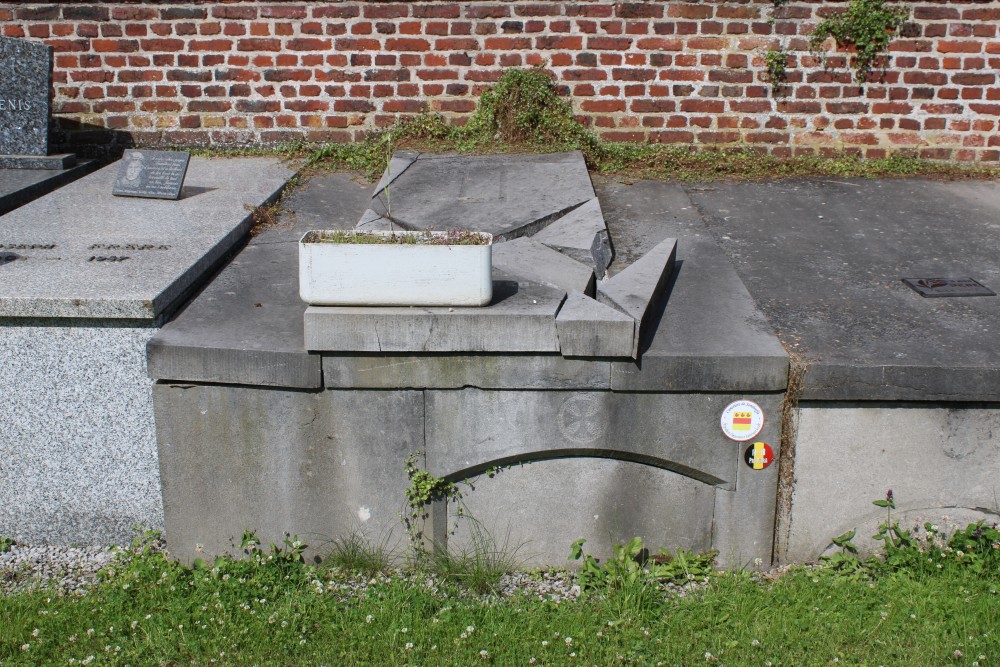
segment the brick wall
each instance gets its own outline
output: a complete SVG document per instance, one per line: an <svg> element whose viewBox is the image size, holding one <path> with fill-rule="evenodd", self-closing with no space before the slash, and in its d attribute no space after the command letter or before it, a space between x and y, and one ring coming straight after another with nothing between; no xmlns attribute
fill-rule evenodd
<svg viewBox="0 0 1000 667"><path fill-rule="evenodd" d="M608 139L713 146L748 144L781 156L848 150L874 158L901 150L931 158L988 161L1000 160L1000 37L1000 2L898 2L912 10L904 36L893 43L891 64L884 81L857 87L840 54L827 60L837 68L827 70L807 52L807 35L816 22L846 2L791 1L778 8L769 0L609 2L605 0L456 2L441 0L426 2L160 2L0 3L0 29L5 36L41 39L55 48L54 114L59 146L93 154L106 145L275 143L303 137L310 141L346 141L409 114L430 110L460 122L474 109L477 95L506 68L539 65L554 73L581 119ZM778 47L791 52L788 84L776 95L770 89L763 53Z"/></svg>

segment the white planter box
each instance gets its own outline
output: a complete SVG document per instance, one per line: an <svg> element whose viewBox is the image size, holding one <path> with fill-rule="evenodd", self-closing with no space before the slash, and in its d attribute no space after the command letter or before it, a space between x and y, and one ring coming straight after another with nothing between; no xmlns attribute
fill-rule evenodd
<svg viewBox="0 0 1000 667"><path fill-rule="evenodd" d="M338 243L321 241L324 231L309 231L299 242L300 296L305 302L314 305L389 306L484 306L492 300L492 236L488 245L433 245L416 243L386 244ZM394 232L398 236L424 236L426 232L405 232ZM444 237L445 232L430 232L433 236ZM389 237L390 232L367 232Z"/></svg>

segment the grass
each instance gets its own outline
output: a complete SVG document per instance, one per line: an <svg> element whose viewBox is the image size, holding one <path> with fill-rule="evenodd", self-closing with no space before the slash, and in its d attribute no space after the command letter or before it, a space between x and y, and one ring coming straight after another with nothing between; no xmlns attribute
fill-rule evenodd
<svg viewBox="0 0 1000 667"><path fill-rule="evenodd" d="M322 574L333 571L338 568L349 573L359 573L368 577L374 577L381 573L388 572L396 559L396 553L391 544L391 537L388 533L383 535L377 540L371 540L358 529L345 535L334 538L329 542L329 549L318 570Z"/></svg>
<svg viewBox="0 0 1000 667"><path fill-rule="evenodd" d="M1000 177L1000 166L924 160L901 152L882 159L864 159L848 153L830 156L773 157L760 149L746 145L715 150L665 144L604 142L574 118L572 108L558 93L556 85L542 69L508 70L494 87L483 93L475 113L464 126L452 126L441 115L427 114L400 121L388 129L368 135L362 142L326 145L307 156L312 167L318 169L348 169L362 171L372 181L385 170L391 151L403 149L436 152L476 153L582 151L591 170L623 177L681 181L756 180L796 177L922 177L952 179Z"/></svg>
<svg viewBox="0 0 1000 667"><path fill-rule="evenodd" d="M488 594L497 592L503 575L511 573L518 569L519 563L518 557L523 545L511 543L509 528L501 540L497 540L481 523L469 515L462 517L468 526L468 543L458 548L436 545L427 553L420 554L416 564L421 569L432 572L447 581L478 594Z"/></svg>
<svg viewBox="0 0 1000 667"><path fill-rule="evenodd" d="M311 243L390 245L489 245L491 237L482 233L454 229L443 232L417 231L361 231L347 230L313 231L306 235L303 242Z"/></svg>
<svg viewBox="0 0 1000 667"><path fill-rule="evenodd" d="M277 155L306 161L305 175L318 171L347 170L361 171L369 180L375 181L387 167L389 155L396 150L479 154L581 150L591 171L625 178L678 181L759 180L799 177L875 178L920 177L951 180L1000 178L1000 165L926 160L902 151L881 159L865 159L847 151L837 154L775 158L760 147L741 145L718 148L648 143L606 142L581 124L549 75L541 69L510 69L481 96L476 111L464 125L452 125L443 116L429 113L403 119L390 127L367 135L354 143L332 143L319 147L298 141L276 147L216 148L191 149L195 154L212 156Z"/></svg>
<svg viewBox="0 0 1000 667"><path fill-rule="evenodd" d="M644 605L623 604L614 590L559 603L521 595L506 597L476 595L470 588L423 572L350 573L335 568L325 570L303 563L298 541L266 550L245 539L247 557L186 568L153 549L139 547L104 573L101 583L84 596L63 596L40 589L0 599L0 665L102 664L113 665L231 664L236 665L417 665L592 665L632 664L641 665L997 665L1000 657L1000 572L995 555L986 554L990 567L980 572L962 565L963 557L953 551L941 568L907 568L867 563L847 576L825 567L794 567L775 580L741 571L714 573L682 596L658 592Z"/></svg>

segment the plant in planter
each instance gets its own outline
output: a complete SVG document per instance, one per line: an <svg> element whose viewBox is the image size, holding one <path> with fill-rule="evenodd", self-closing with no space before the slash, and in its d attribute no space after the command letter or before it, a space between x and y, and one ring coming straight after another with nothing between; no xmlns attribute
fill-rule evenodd
<svg viewBox="0 0 1000 667"><path fill-rule="evenodd" d="M310 305L373 306L486 306L492 298L492 234L461 231L330 231L314 230L306 233L300 241L300 297Z"/></svg>
<svg viewBox="0 0 1000 667"><path fill-rule="evenodd" d="M309 231L299 240L300 297L311 305L367 306L485 306L492 300L492 235L461 230L435 231L400 230L391 210L392 159L388 159L384 185L376 190L386 195L382 214L369 210L358 227L378 219L388 224L388 229ZM387 155L392 155L392 138L390 133L385 140Z"/></svg>

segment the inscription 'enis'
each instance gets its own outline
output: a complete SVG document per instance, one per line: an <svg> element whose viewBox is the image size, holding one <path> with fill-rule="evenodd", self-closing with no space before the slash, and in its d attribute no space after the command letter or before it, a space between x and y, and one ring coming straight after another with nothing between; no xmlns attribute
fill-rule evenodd
<svg viewBox="0 0 1000 667"><path fill-rule="evenodd" d="M0 98L0 111L12 112L21 111L30 111L33 107L32 103L26 100L16 99L4 99Z"/></svg>

